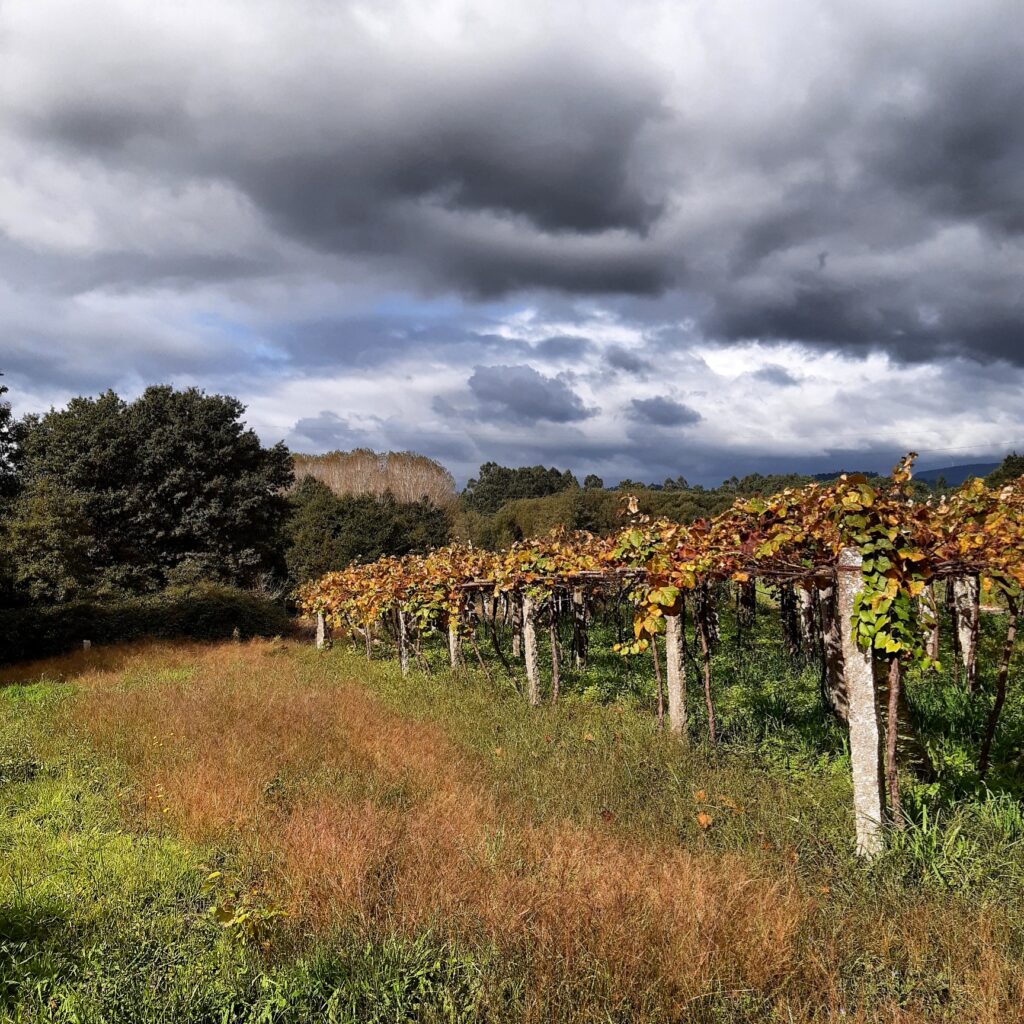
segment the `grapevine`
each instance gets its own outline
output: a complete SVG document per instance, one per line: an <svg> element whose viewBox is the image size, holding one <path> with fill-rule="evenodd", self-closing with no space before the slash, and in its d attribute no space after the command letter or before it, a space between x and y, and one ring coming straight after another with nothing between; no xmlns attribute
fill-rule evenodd
<svg viewBox="0 0 1024 1024"><path fill-rule="evenodd" d="M330 573L300 589L299 608L306 614L323 613L334 628L362 632L391 611L398 610L421 633L431 632L453 617L460 622L467 594L530 595L542 605L557 588L601 588L625 582L635 610L633 642L621 645L622 653L640 653L661 630L664 616L678 614L684 594L716 581L747 582L755 578L810 587L825 585L834 574L839 550L856 547L863 557L864 588L850 626L862 647L928 664L924 643L926 617L919 599L930 581L980 573L985 587L1016 596L1024 585L1024 478L997 490L973 479L940 503L916 499L910 486L914 456L910 454L882 481L846 474L833 483L791 488L766 498L741 499L719 516L687 525L638 515L634 501L627 511L630 522L610 538L557 530L545 538L523 541L500 553L455 545L420 556L388 558Z"/></svg>

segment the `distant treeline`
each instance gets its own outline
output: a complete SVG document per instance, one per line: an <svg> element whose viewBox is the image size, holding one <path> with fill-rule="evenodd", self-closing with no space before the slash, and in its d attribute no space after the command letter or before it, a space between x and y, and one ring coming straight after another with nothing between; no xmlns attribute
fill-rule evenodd
<svg viewBox="0 0 1024 1024"><path fill-rule="evenodd" d="M544 535L557 526L606 534L621 525L626 495L636 495L641 512L686 523L712 516L728 508L737 498L772 494L789 487L835 479L840 473L749 475L729 478L717 487L692 486L681 476L650 484L625 478L609 488L596 474L584 477L582 485L572 471L543 466L511 467L487 462L459 495L445 489L440 502L425 496L420 502L404 504L389 499L370 514L368 505L351 504L355 498L380 493L376 487L362 484L358 475L350 474L340 492L341 504L332 514L340 525L329 531L313 527L319 516L304 511L305 537L332 537L319 560L305 561L303 568L370 559L372 551L399 555L423 550L424 545L444 543L443 538L472 543L479 547L498 549L525 538ZM1024 457L1013 453L987 479L991 485L1024 474ZM378 456L368 452L332 453L327 459L369 456L383 464L400 457L394 453ZM941 477L934 484L916 483L922 498L939 495L947 488ZM300 506L313 499L316 492L300 492L294 498ZM443 519L427 514L430 504L444 513ZM321 493L314 503L329 506L327 498ZM432 463L440 473L451 479L441 465ZM373 481L372 470L362 478ZM303 572L305 578L317 573Z"/></svg>
<svg viewBox="0 0 1024 1024"><path fill-rule="evenodd" d="M18 610L23 629L26 609L76 606L80 611L62 618L81 623L83 602L108 602L103 635L116 635L118 617L112 609L134 599L220 586L217 622L225 629L233 616L224 612L225 588L283 603L301 582L353 562L373 561L386 554L420 553L456 540L495 549L559 526L602 533L620 526L625 495L636 494L642 512L686 522L722 511L739 496L773 493L811 478L795 475L733 477L714 489L689 485L681 475L652 485L626 479L609 488L593 474L580 481L569 469L483 465L459 495L450 472L435 460L410 452L376 453L367 449L312 456L291 454L282 443L266 448L242 420L244 408L236 398L155 385L129 403L110 390L96 398L75 398L64 408L15 420L7 403L0 401L0 659L4 642L3 609ZM1024 473L1024 457L1013 455L988 480L993 483ZM150 613L148 604L124 630L133 636ZM251 603L236 618L253 622Z"/></svg>
<svg viewBox="0 0 1024 1024"><path fill-rule="evenodd" d="M453 517L453 530L458 539L496 550L524 538L543 535L556 527L600 533L611 532L622 525L626 497L634 494L643 513L687 523L725 510L739 496L770 493L807 482L807 478L794 475L751 476L730 479L717 488L692 487L681 477L653 485L631 480L620 481L614 488L607 488L597 476L587 476L582 487L572 473L534 467L516 469L484 465L478 479L469 482ZM514 480L516 485L508 489L513 499L499 502L489 483L496 478L503 482ZM530 481L536 481L537 490L530 494ZM556 478L561 482L557 488L551 487Z"/></svg>

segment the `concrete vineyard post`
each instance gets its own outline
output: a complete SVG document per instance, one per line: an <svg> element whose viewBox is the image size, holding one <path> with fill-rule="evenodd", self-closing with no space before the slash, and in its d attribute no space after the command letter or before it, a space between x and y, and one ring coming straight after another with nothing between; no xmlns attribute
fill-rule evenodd
<svg viewBox="0 0 1024 1024"><path fill-rule="evenodd" d="M326 646L326 620L323 612L316 612L316 636L315 643L316 649L324 649Z"/></svg>
<svg viewBox="0 0 1024 1024"><path fill-rule="evenodd" d="M539 706L541 702L539 671L539 660L536 630L536 611L534 599L528 595L524 595L522 601L522 636L525 658L528 689L528 698L531 706Z"/></svg>
<svg viewBox="0 0 1024 1024"><path fill-rule="evenodd" d="M682 622L682 615L674 615L665 617L665 638L667 673L668 709L669 731L673 734L685 738L687 733L686 684Z"/></svg>
<svg viewBox="0 0 1024 1024"><path fill-rule="evenodd" d="M921 602L925 621L928 626L928 634L926 644L926 653L928 657L938 661L940 650L940 629L937 600L933 583L929 582L926 586L921 596Z"/></svg>
<svg viewBox="0 0 1024 1024"><path fill-rule="evenodd" d="M523 611L523 599L513 596L509 598L512 604L511 610L512 638L512 657L517 660L522 656L522 633Z"/></svg>
<svg viewBox="0 0 1024 1024"><path fill-rule="evenodd" d="M857 854L868 859L877 856L883 849L884 782L881 734L877 704L872 652L858 646L852 627L855 599L863 587L862 556L856 548L846 547L840 553L837 576L838 617L842 638L844 673L849 704L848 717L856 833Z"/></svg>
<svg viewBox="0 0 1024 1024"><path fill-rule="evenodd" d="M585 669L587 664L588 651L587 621L585 592L581 587L573 588L572 597L573 631L575 667L578 671Z"/></svg>
<svg viewBox="0 0 1024 1024"><path fill-rule="evenodd" d="M549 633L551 654L551 703L556 703L558 699L560 690L560 663L557 624L557 607L553 598L550 607Z"/></svg>
<svg viewBox="0 0 1024 1024"><path fill-rule="evenodd" d="M960 652L968 691L974 692L976 679L976 663L979 623L979 582L975 575L956 578L953 582L954 604Z"/></svg>
<svg viewBox="0 0 1024 1024"><path fill-rule="evenodd" d="M409 651L407 631L404 612L398 610L397 615L399 656L401 672L403 676L408 674L409 670Z"/></svg>
<svg viewBox="0 0 1024 1024"><path fill-rule="evenodd" d="M463 662L462 655L461 638L459 630L459 620L458 616L450 613L448 621L448 638L450 662L451 668L455 670L459 669Z"/></svg>
<svg viewBox="0 0 1024 1024"><path fill-rule="evenodd" d="M799 621L801 641L804 650L807 654L814 649L815 625L814 592L808 587L799 587L797 591L799 607Z"/></svg>

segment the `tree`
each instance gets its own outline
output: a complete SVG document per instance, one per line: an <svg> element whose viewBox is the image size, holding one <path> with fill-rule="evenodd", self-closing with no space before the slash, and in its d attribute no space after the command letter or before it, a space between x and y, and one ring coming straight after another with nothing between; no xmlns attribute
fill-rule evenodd
<svg viewBox="0 0 1024 1024"><path fill-rule="evenodd" d="M84 589L89 579L91 535L81 500L72 492L65 490L48 478L40 478L27 487L14 501L11 513L4 526L4 542L12 568L11 575L15 590L31 600L51 603L67 601Z"/></svg>
<svg viewBox="0 0 1024 1024"><path fill-rule="evenodd" d="M370 494L338 496L320 480L305 478L291 497L291 513L287 529L287 561L290 581L296 585L353 563L374 561L384 555L400 556L411 553L423 553L448 543L450 531L446 514L427 499L414 502L399 502L388 492L379 497Z"/></svg>
<svg viewBox="0 0 1024 1024"><path fill-rule="evenodd" d="M8 388L0 384L0 514L3 514L3 505L16 493L18 485L18 469L20 425L13 417L10 403L1 398L8 393Z"/></svg>
<svg viewBox="0 0 1024 1024"><path fill-rule="evenodd" d="M999 467L986 478L987 484L991 487L1001 487L1024 475L1024 455L1020 455L1015 451L1005 457Z"/></svg>
<svg viewBox="0 0 1024 1024"><path fill-rule="evenodd" d="M64 494L74 496L90 535L91 574L86 586L100 594L155 590L170 583L203 578L239 585L257 585L266 574L283 573L283 524L287 509L285 490L293 480L290 455L282 443L266 449L240 419L245 408L234 398L155 385L129 404L110 390L97 398L74 398L65 409L27 420L22 447L24 481L30 488L47 479Z"/></svg>
<svg viewBox="0 0 1024 1024"><path fill-rule="evenodd" d="M594 474L589 474L585 477L583 486L585 490L599 490L604 488L604 482L602 478Z"/></svg>
<svg viewBox="0 0 1024 1024"><path fill-rule="evenodd" d="M12 600L14 589L14 570L9 541L4 535L4 525L12 510L12 502L18 492L20 484L19 466L20 456L19 438L21 434L21 425L13 416L10 403L2 399L8 391L6 386L0 384L0 604L7 604Z"/></svg>
<svg viewBox="0 0 1024 1024"><path fill-rule="evenodd" d="M476 512L492 514L509 501L524 498L542 497L580 486L570 470L561 471L541 466L510 468L489 461L481 466L477 477L469 480L462 496L465 507Z"/></svg>

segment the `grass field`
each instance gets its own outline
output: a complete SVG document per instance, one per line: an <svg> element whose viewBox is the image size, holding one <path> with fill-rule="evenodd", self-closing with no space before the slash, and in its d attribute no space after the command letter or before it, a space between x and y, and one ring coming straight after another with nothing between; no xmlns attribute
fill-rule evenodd
<svg viewBox="0 0 1024 1024"><path fill-rule="evenodd" d="M1024 1002L1024 822L1013 784L1020 708L1009 708L993 791L971 791L966 739L974 717L951 685L915 695L921 722L940 716L937 781L908 787L915 825L870 869L853 860L848 766L840 730L821 719L812 673L785 667L770 644L716 665L723 745L684 750L654 728L640 671L614 694L597 664L590 681L567 679L562 703L531 713L499 671L400 675L394 665L286 640L242 644L111 647L0 671L0 851L0 1014L17 1021L792 1021L1018 1021Z"/></svg>

